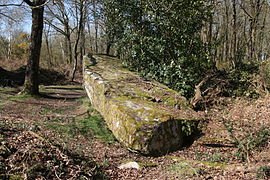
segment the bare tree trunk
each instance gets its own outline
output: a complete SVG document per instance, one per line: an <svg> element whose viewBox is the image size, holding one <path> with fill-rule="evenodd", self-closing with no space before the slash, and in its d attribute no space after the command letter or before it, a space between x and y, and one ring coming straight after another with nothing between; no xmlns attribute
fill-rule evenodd
<svg viewBox="0 0 270 180"><path fill-rule="evenodd" d="M264 40L264 32L263 34L266 24L267 13L265 9L264 14L263 21L262 25L260 29L260 33L258 38L259 42L261 42L259 45L259 46L257 54L259 55L257 55L259 60L265 60L265 54L263 53L264 43L263 44Z"/></svg>
<svg viewBox="0 0 270 180"><path fill-rule="evenodd" d="M230 56L229 53L230 55L229 46L229 4L228 0L225 0L225 19L226 23L225 28L225 35L224 50L224 59L225 57L224 61L228 61Z"/></svg>
<svg viewBox="0 0 270 180"><path fill-rule="evenodd" d="M11 59L12 48L11 47L11 33L9 34L8 43L8 48L7 59Z"/></svg>
<svg viewBox="0 0 270 180"><path fill-rule="evenodd" d="M79 63L82 68L83 59L83 55L84 56L86 52L85 51L85 32L83 31L81 32L80 45L80 62Z"/></svg>
<svg viewBox="0 0 270 180"><path fill-rule="evenodd" d="M26 93L32 95L39 95L39 70L40 54L42 41L43 23L43 19L44 7L42 6L38 7L32 8L32 24L31 37L30 54L28 59L26 72L23 93ZM45 0L34 0L33 2L24 0L27 4L33 7L34 6L39 6L45 3Z"/></svg>
<svg viewBox="0 0 270 180"><path fill-rule="evenodd" d="M258 21L262 5L261 2L261 0L257 0L253 5L251 11L251 13L248 13L247 10L244 9L245 13L249 16L250 23L249 36L249 41L248 45L249 53L249 58L250 60L254 60L255 57L257 59L255 50L256 52L257 39L256 37L257 33L257 29Z"/></svg>
<svg viewBox="0 0 270 180"><path fill-rule="evenodd" d="M248 34L248 31L247 33L246 27L248 23L248 19L246 17L244 21L243 32L244 44L246 44L245 47L245 52L247 56L249 52L248 40L248 36L247 38ZM246 59L245 57L244 59Z"/></svg>
<svg viewBox="0 0 270 180"><path fill-rule="evenodd" d="M45 22L58 32L62 34L64 37L64 41L61 45L62 49L64 53L63 59L67 64L71 64L72 62L73 57L72 52L71 33L71 28L69 23L70 23L68 11L68 6L63 2L65 1L54 1L54 4L53 4L59 12L57 13L52 9L48 6L48 14L50 14L52 18L53 19L57 19L61 24L61 26L58 25L53 23L54 22L50 19L45 19Z"/></svg>
<svg viewBox="0 0 270 180"><path fill-rule="evenodd" d="M46 44L47 56L46 56L48 63L49 66L52 66L52 54L49 42L49 33L50 27L49 25L47 33L45 30L44 32L45 42Z"/></svg>
<svg viewBox="0 0 270 180"><path fill-rule="evenodd" d="M62 41L60 43L62 58L62 59L63 64L66 60L66 57L65 48Z"/></svg>
<svg viewBox="0 0 270 180"><path fill-rule="evenodd" d="M77 52L79 42L79 38L77 38L74 46L74 57L73 68L71 74L71 81L73 82L75 78L75 74L77 69L78 63L78 50Z"/></svg>
<svg viewBox="0 0 270 180"><path fill-rule="evenodd" d="M259 25L258 23L260 15L261 15L262 11L263 2L261 0L257 0L256 3L256 8L255 13L256 11L254 22L255 20L254 25L255 23L253 38L254 38L253 42L254 40L254 44L253 51L255 60L258 61L259 58L257 53L256 52L258 44L258 39L257 32L258 34Z"/></svg>
<svg viewBox="0 0 270 180"><path fill-rule="evenodd" d="M87 16L87 12L86 9L82 12L81 17L82 15L81 21L83 21L79 23L81 23L80 42L80 59L79 63L80 67L82 67L83 61L83 56L84 56L86 52L85 51L85 29Z"/></svg>
<svg viewBox="0 0 270 180"><path fill-rule="evenodd" d="M253 17L250 21L250 25L249 36L249 59L251 60L253 59L254 51L254 20Z"/></svg>
<svg viewBox="0 0 270 180"><path fill-rule="evenodd" d="M112 43L111 44L110 39L107 43L106 50L106 55L110 55L110 51Z"/></svg>
<svg viewBox="0 0 270 180"><path fill-rule="evenodd" d="M91 28L90 19L87 19L87 32L89 36L88 38L90 41L90 45L91 43L90 50L92 54L93 49L91 41Z"/></svg>
<svg viewBox="0 0 270 180"><path fill-rule="evenodd" d="M98 26L97 11L96 4L96 0L93 0L93 4L94 16L95 30L95 51L97 54L99 50L98 47Z"/></svg>
<svg viewBox="0 0 270 180"><path fill-rule="evenodd" d="M73 68L71 74L71 81L74 81L75 77L75 75L78 65L78 57L79 53L78 52L78 48L81 36L84 30L85 22L85 17L86 19L85 12L86 14L85 8L86 10L86 4L85 6L86 1L84 0L80 0L79 3L79 12L77 12L76 19L77 17L78 27L77 36L74 47L74 57Z"/></svg>
<svg viewBox="0 0 270 180"><path fill-rule="evenodd" d="M70 28L67 21L66 23L68 24L65 24L66 28L65 26L65 54L67 57L67 63L70 64L72 63L72 48L71 35Z"/></svg>
<svg viewBox="0 0 270 180"><path fill-rule="evenodd" d="M236 0L232 0L233 8L233 34L232 49L232 63L235 68L235 64L237 60L237 55L236 57L237 49L237 17L236 4Z"/></svg>

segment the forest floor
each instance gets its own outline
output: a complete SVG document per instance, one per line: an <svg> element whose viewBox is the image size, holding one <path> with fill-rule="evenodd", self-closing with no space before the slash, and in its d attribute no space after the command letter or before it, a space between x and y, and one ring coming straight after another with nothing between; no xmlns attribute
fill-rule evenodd
<svg viewBox="0 0 270 180"><path fill-rule="evenodd" d="M270 143L269 139L270 133L270 96L254 100L241 98L235 99L228 98L221 104L206 111L200 112L203 120L202 125L202 133L193 143L179 150L160 157L148 157L128 151L117 142L106 128L99 114L93 110L80 83L75 84L61 83L61 85L44 85L40 87L42 97L32 97L18 94L20 87L16 88L4 87L0 88L0 179L121 179L125 180L140 179L153 180L180 179L270 179ZM142 165L142 169L119 169L118 166L128 161L135 161Z"/></svg>

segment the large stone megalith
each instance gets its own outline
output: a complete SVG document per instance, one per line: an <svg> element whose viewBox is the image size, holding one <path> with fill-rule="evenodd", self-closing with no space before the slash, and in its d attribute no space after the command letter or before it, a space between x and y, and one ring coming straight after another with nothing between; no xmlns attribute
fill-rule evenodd
<svg viewBox="0 0 270 180"><path fill-rule="evenodd" d="M185 98L181 96L176 92L157 82L145 80L135 73L133 73L124 68L118 59L105 56L94 56L90 58L86 56L84 58L84 85L90 100L94 108L101 113L110 129L113 133L117 140L131 150L139 152L143 154L157 156L181 148L185 140L187 140L188 136L194 132L199 121L197 114L189 106ZM95 58L94 62L91 58Z"/></svg>

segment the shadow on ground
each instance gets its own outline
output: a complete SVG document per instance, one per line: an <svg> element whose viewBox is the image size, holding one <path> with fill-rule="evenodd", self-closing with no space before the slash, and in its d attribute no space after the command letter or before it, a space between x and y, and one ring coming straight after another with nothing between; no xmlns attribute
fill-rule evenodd
<svg viewBox="0 0 270 180"><path fill-rule="evenodd" d="M25 78L25 76L26 66L23 66L18 69L14 71L10 71L6 70L1 67L0 68L0 86L5 87L17 87L23 85ZM65 75L55 71L46 69L40 69L40 84L43 85L61 85L66 84L67 80L68 81Z"/></svg>

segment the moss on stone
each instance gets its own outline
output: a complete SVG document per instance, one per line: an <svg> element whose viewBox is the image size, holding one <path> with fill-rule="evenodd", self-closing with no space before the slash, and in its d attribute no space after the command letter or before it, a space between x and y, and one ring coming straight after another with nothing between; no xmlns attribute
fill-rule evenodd
<svg viewBox="0 0 270 180"><path fill-rule="evenodd" d="M126 146L134 151L138 151L144 154L157 155L163 154L181 147L185 136L191 134L195 128L198 117L195 112L190 109L186 100L176 92L157 82L146 82L137 75L123 68L119 60L114 58L101 56L94 56L98 63L90 68L85 68L84 74L85 88L93 106L101 113L109 127L119 141ZM83 65L86 66L89 60L86 58Z"/></svg>

